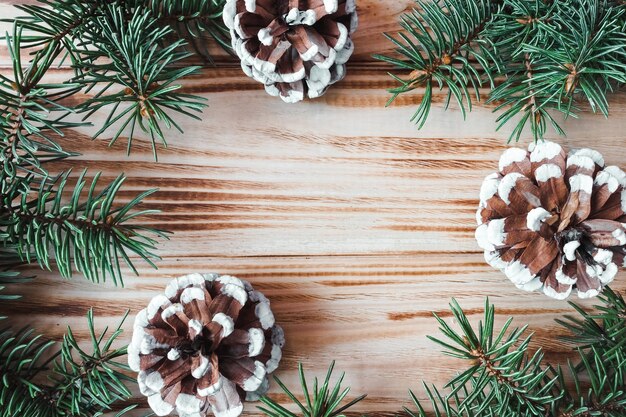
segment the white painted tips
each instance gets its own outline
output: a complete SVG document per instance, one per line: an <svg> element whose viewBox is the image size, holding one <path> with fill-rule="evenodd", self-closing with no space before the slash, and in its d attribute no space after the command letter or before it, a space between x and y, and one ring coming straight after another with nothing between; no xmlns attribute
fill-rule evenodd
<svg viewBox="0 0 626 417"><path fill-rule="evenodd" d="M164 381L160 373L155 371L147 375L144 382L147 387L154 391L159 391L164 385Z"/></svg>
<svg viewBox="0 0 626 417"><path fill-rule="evenodd" d="M576 258L576 251L581 245L582 244L578 241L570 241L563 246L563 252L565 256L565 258L569 261L574 261Z"/></svg>
<svg viewBox="0 0 626 417"><path fill-rule="evenodd" d="M612 232L612 236L617 240L618 240L620 246L626 245L626 234L622 228L618 228Z"/></svg>
<svg viewBox="0 0 626 417"><path fill-rule="evenodd" d="M559 178L563 175L562 171L560 167L554 164L544 164L536 168L534 173L535 179L539 182L546 182L552 178Z"/></svg>
<svg viewBox="0 0 626 417"><path fill-rule="evenodd" d="M570 296L572 289L571 285L567 287L566 291L562 292L558 292L553 288L549 286L545 285L543 287L543 291L545 295L551 298L559 300L564 300Z"/></svg>
<svg viewBox="0 0 626 417"><path fill-rule="evenodd" d="M200 412L203 401L198 398L194 395L180 393L177 398L175 404L176 404L176 408L179 414L183 414L184 413L189 414L198 413Z"/></svg>
<svg viewBox="0 0 626 417"><path fill-rule="evenodd" d="M255 368L253 374L243 382L243 386L242 387L244 391L255 391L259 388L263 381L266 375L266 369L264 365L259 361L254 361Z"/></svg>
<svg viewBox="0 0 626 417"><path fill-rule="evenodd" d="M195 300L204 300L205 298L203 289L196 287L188 287L181 293L180 300L182 304L188 304Z"/></svg>
<svg viewBox="0 0 626 417"><path fill-rule="evenodd" d="M608 173L612 176L617 179L618 183L623 187L626 187L626 173L620 168L616 166L608 166L601 172L605 172Z"/></svg>
<svg viewBox="0 0 626 417"><path fill-rule="evenodd" d="M127 349L127 356L128 364L131 370L135 372L139 372L140 368L140 359L138 347L130 343Z"/></svg>
<svg viewBox="0 0 626 417"><path fill-rule="evenodd" d="M618 272L618 266L614 263L609 263L605 268L604 272L599 276L599 279L603 285L607 285L611 283L614 279Z"/></svg>
<svg viewBox="0 0 626 417"><path fill-rule="evenodd" d="M268 46L272 44L273 42L273 37L270 30L266 28L262 28L258 33L257 36L259 40L263 45Z"/></svg>
<svg viewBox="0 0 626 417"><path fill-rule="evenodd" d="M490 251L486 250L484 253L485 261L491 266L496 269L503 270L507 267L508 264L504 261L501 258L498 252L494 250L495 251Z"/></svg>
<svg viewBox="0 0 626 417"><path fill-rule="evenodd" d="M287 14L284 18L286 23L289 25L304 25L311 26L315 24L317 20L316 14L314 10L301 11L296 8L292 8Z"/></svg>
<svg viewBox="0 0 626 417"><path fill-rule="evenodd" d="M603 156L598 151L587 148L580 149L576 149L569 152L569 157L574 156L583 156L591 158L595 164L601 167L604 167L605 163Z"/></svg>
<svg viewBox="0 0 626 417"><path fill-rule="evenodd" d="M589 157L582 155L570 155L567 160L566 168L573 166L579 167L587 170L591 170L595 169L595 163L593 159Z"/></svg>
<svg viewBox="0 0 626 417"><path fill-rule="evenodd" d="M331 14L337 12L338 8L339 2L338 0L324 0L323 2L324 4L326 13Z"/></svg>
<svg viewBox="0 0 626 417"><path fill-rule="evenodd" d="M487 238L490 243L495 246L500 246L504 245L507 235L504 230L505 226L505 219L493 219L488 223L487 232Z"/></svg>
<svg viewBox="0 0 626 417"><path fill-rule="evenodd" d="M147 314L147 319L150 320L153 318L160 309L164 309L168 307L172 304L168 297L162 294L160 294L152 298L146 310Z"/></svg>
<svg viewBox="0 0 626 417"><path fill-rule="evenodd" d="M595 297L600 294L600 289L590 289L584 292L583 292L579 290L577 293L578 297L582 299L586 299Z"/></svg>
<svg viewBox="0 0 626 417"><path fill-rule="evenodd" d="M488 233L488 224L482 224L478 226L475 232L475 237L478 244L481 248L487 251L495 251L495 246L489 242Z"/></svg>
<svg viewBox="0 0 626 417"><path fill-rule="evenodd" d="M562 266L556 271L555 276L556 280L560 283L564 285L572 285L576 283L577 282L577 278L575 277L571 277L565 274L563 270L563 266Z"/></svg>
<svg viewBox="0 0 626 417"><path fill-rule="evenodd" d="M523 264L518 260L507 265L504 272L507 276L513 283L517 285L521 285L526 284L535 278L535 275Z"/></svg>
<svg viewBox="0 0 626 417"><path fill-rule="evenodd" d="M510 198L510 194L516 184L517 180L525 177L522 174L515 172L514 173L510 173L504 176L500 182L498 186L498 193L501 199L507 204L511 204Z"/></svg>
<svg viewBox="0 0 626 417"><path fill-rule="evenodd" d="M165 296L170 299L172 299L176 297L179 291L191 286L198 287L204 286L205 278L203 275L198 273L196 273L174 278L166 287L165 292Z"/></svg>
<svg viewBox="0 0 626 417"><path fill-rule="evenodd" d="M214 395L215 394L222 389L224 381L223 376L220 375L217 382L214 384L206 388L202 389L198 389L197 391L199 395L204 396Z"/></svg>
<svg viewBox="0 0 626 417"><path fill-rule="evenodd" d="M593 180L591 176L583 174L577 174L569 178L570 187L570 191L573 192L582 191L588 194L592 194L593 184Z"/></svg>
<svg viewBox="0 0 626 417"><path fill-rule="evenodd" d="M207 372L208 371L210 366L210 362L208 358L203 355L200 355L200 361L201 361L198 367L192 370L192 375L195 379L199 379L203 377Z"/></svg>
<svg viewBox="0 0 626 417"><path fill-rule="evenodd" d="M533 292L538 290L542 288L543 284L540 279L541 278L537 277L524 284L516 285L516 287L522 290L529 292Z"/></svg>
<svg viewBox="0 0 626 417"><path fill-rule="evenodd" d="M616 192L620 185L619 180L605 170L598 173L594 181L594 185L599 186L606 185L610 193Z"/></svg>
<svg viewBox="0 0 626 417"><path fill-rule="evenodd" d="M246 11L253 13L256 11L256 0L244 0Z"/></svg>
<svg viewBox="0 0 626 417"><path fill-rule="evenodd" d="M167 416L174 411L174 406L168 403L162 399L160 393L156 393L148 397L148 402L151 408L155 413L156 415L161 416Z"/></svg>
<svg viewBox="0 0 626 417"><path fill-rule="evenodd" d="M212 321L217 323L222 326L222 337L226 337L230 335L234 330L234 322L232 318L221 312L216 314L212 319Z"/></svg>
<svg viewBox="0 0 626 417"><path fill-rule="evenodd" d="M196 319L191 319L188 324L188 326L190 330L190 336L194 337L202 333L204 327L202 322Z"/></svg>
<svg viewBox="0 0 626 417"><path fill-rule="evenodd" d="M173 361L175 361L179 359L180 357L180 351L174 348L173 348L169 350L167 356L168 360Z"/></svg>
<svg viewBox="0 0 626 417"><path fill-rule="evenodd" d="M498 188L500 181L500 177L498 173L492 173L485 178L481 186L480 193L480 199L481 203L488 201L492 197L498 192Z"/></svg>
<svg viewBox="0 0 626 417"><path fill-rule="evenodd" d="M180 303L176 303L171 305L164 310L163 310L161 314L161 318L165 321L166 321L171 317L178 314L183 312L183 307Z"/></svg>
<svg viewBox="0 0 626 417"><path fill-rule="evenodd" d="M271 328L275 323L275 319L273 314L270 308L269 302L259 302L255 307L255 314L258 318L260 322L263 329L266 330Z"/></svg>
<svg viewBox="0 0 626 417"><path fill-rule="evenodd" d="M504 151L500 158L499 163L499 170L504 171L508 166L524 161L527 157L528 154L526 150L519 148L509 148Z"/></svg>
<svg viewBox="0 0 626 417"><path fill-rule="evenodd" d="M596 252L593 257L594 261L604 265L608 265L612 260L613 256L613 252L609 250L600 248Z"/></svg>
<svg viewBox="0 0 626 417"><path fill-rule="evenodd" d="M541 228L541 223L553 216L553 215L542 207L538 207L531 210L527 215L527 228L532 231L538 232Z"/></svg>
<svg viewBox="0 0 626 417"><path fill-rule="evenodd" d="M253 357L259 355L263 350L265 346L265 337L264 333L261 329L255 328L251 328L248 332L249 337L248 356Z"/></svg>
<svg viewBox="0 0 626 417"><path fill-rule="evenodd" d="M222 284L221 290L222 294L228 295L238 301L242 305L246 304L247 298L247 294L244 285L241 280L237 278L232 276L225 275L219 277L216 281Z"/></svg>
<svg viewBox="0 0 626 417"><path fill-rule="evenodd" d="M533 163L542 161L545 159L552 159L559 155L563 150L561 146L556 143L548 141L540 141L529 144L529 151L531 152L530 159Z"/></svg>
<svg viewBox="0 0 626 417"><path fill-rule="evenodd" d="M219 410L212 407L212 410L215 417L237 417L241 415L243 411L243 404L239 404L235 406L232 406L232 405L228 408Z"/></svg>

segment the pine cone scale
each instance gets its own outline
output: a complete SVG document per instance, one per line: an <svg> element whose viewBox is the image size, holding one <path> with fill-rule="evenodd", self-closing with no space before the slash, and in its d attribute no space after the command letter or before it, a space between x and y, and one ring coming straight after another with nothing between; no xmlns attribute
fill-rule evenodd
<svg viewBox="0 0 626 417"><path fill-rule="evenodd" d="M546 295L561 299L566 298L574 287L578 290L578 295L583 298L597 295L616 275L618 266L623 266L626 243L626 187L626 174L617 167L605 167L603 157L593 150L585 149L573 151L568 156L558 144L546 142L531 147L528 151L512 148L504 152L500 160L499 171L486 177L481 188L476 235L479 244L485 251L485 258L490 265L503 271L512 282L520 288L530 291L542 289Z"/></svg>

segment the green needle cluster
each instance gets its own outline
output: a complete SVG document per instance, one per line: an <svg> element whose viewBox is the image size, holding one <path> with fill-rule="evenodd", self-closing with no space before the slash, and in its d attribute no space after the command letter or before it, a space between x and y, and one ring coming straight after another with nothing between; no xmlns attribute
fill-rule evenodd
<svg viewBox="0 0 626 417"><path fill-rule="evenodd" d="M626 83L626 6L623 1L607 0L417 0L415 9L400 18L401 33L387 36L397 49L393 56L376 55L379 59L411 73L407 76L390 74L399 84L391 90L390 104L400 95L418 89L425 89L412 120L421 128L425 125L432 105L434 88L446 91L445 108L454 100L464 115L471 109L472 98L493 103L497 115L497 129L512 124L510 140L518 140L528 129L535 140L544 138L550 126L559 134L565 134L555 115L560 113L565 117L576 117L584 104L594 112L609 117L608 95ZM480 87L489 87L487 97L481 97Z"/></svg>
<svg viewBox="0 0 626 417"><path fill-rule="evenodd" d="M0 330L0 368L2 372L0 383L0 417L66 417L70 416L97 417L111 411L114 404L128 400L132 394L124 383L133 380L124 373L128 367L119 359L126 355L126 347L117 347L123 321L110 333L107 327L100 333L96 333L94 325L93 312L89 310L87 320L90 344L90 349L81 348L69 327L60 343L49 341L27 329L16 332L9 330ZM135 407L129 406L113 415L118 417Z"/></svg>

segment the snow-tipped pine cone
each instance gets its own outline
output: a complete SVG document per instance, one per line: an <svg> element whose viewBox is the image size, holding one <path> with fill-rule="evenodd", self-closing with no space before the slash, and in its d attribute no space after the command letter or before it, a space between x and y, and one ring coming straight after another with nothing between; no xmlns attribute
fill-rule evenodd
<svg viewBox="0 0 626 417"><path fill-rule="evenodd" d="M485 258L490 265L503 271L517 287L529 291L542 289L545 294L556 299L566 299L574 287L581 299L595 296L614 279L619 267L623 266L626 250L626 174L616 166L605 167L602 154L590 149L573 150L567 155L560 145L549 141L530 145L529 151L517 148L506 149L500 160L498 172L487 176L481 188L477 222L476 239L485 252Z"/></svg>
<svg viewBox="0 0 626 417"><path fill-rule="evenodd" d="M279 96L286 102L300 102L304 97L315 98L324 94L329 86L344 78L346 70L345 64L353 53L354 47L351 36L356 29L358 22L355 0L227 0L223 14L224 22L231 32L233 48L241 60L242 68L247 75L264 84L267 92L273 96Z"/></svg>
<svg viewBox="0 0 626 417"><path fill-rule="evenodd" d="M150 406L157 415L164 416L176 411L180 417L203 417L211 410L216 417L235 417L242 413L244 400L256 400L268 389L268 375L276 369L281 358L284 335L282 329L275 324L269 301L246 281L230 276L220 276L216 274L192 274L174 279L165 289L165 293L154 297L146 308L136 316L132 341L128 348L128 359L131 369L138 372L138 381L141 393L147 396Z"/></svg>

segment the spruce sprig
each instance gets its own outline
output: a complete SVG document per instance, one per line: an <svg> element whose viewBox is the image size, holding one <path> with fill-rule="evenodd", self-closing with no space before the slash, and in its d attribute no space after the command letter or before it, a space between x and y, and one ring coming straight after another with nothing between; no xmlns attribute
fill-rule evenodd
<svg viewBox="0 0 626 417"><path fill-rule="evenodd" d="M442 2L430 2L423 0L417 0L417 7L400 18L400 26L404 32L400 32L397 38L388 34L384 35L397 47L396 51L401 58L378 55L374 57L392 64L399 68L412 71L407 79L390 74L400 85L390 90L392 94L388 106L400 95L421 87L425 89L418 108L411 120L415 122L419 128L423 127L429 115L433 99L433 83L441 90L446 89L447 93L444 106L447 110L452 98L456 101L464 116L471 110L472 105L470 89L472 89L476 98L480 99L479 89L487 79L493 88L492 74L499 63L493 52L493 47L488 40L479 37L492 16L491 3L487 0L472 1L456 0L446 0ZM474 67L475 62L479 68Z"/></svg>
<svg viewBox="0 0 626 417"><path fill-rule="evenodd" d="M15 45L11 52L14 65L41 76L26 85L28 91L41 84L35 91L50 99L47 105L59 108L62 97L49 97L55 89L62 89L66 98L78 93L88 94L89 98L67 108L62 107L66 112L56 120L65 122L69 112L82 113L86 121L98 110L109 112L94 138L110 131L112 144L122 135L128 138L128 152L139 131L143 131L150 137L156 159L157 141L166 144L164 129L174 128L181 132L174 115L179 114L196 118L206 105L203 97L181 92L180 80L198 73L200 67L186 65L181 62L193 54L185 49L189 39L216 37L226 47L224 34L218 22L221 15L216 10L221 0L200 0L177 2L142 0L116 0L105 2L97 0L40 0L37 4L19 6L25 15L16 19L14 35L8 36L9 42ZM53 85L43 83L42 78L52 66L69 63L74 70L74 77ZM55 153L61 150L51 135L43 135L44 143L49 143ZM19 52L34 52L29 65L23 65ZM17 116L24 112L12 102L6 106ZM41 97L36 96L20 105L26 108L33 107L32 102ZM47 130L55 127L51 120L39 121ZM7 80L8 86L22 85L18 76L15 80ZM33 163L39 168L37 157L32 155ZM54 133L59 134L60 127L76 127L77 125L60 126ZM29 134L20 140L27 145ZM196 6L201 7L194 13L190 12Z"/></svg>
<svg viewBox="0 0 626 417"><path fill-rule="evenodd" d="M130 398L131 394L124 382L132 380L123 373L128 367L118 360L126 354L126 347L116 347L126 315L115 329L110 333L107 327L100 333L96 333L93 316L93 310L88 310L87 321L91 349L88 351L80 347L69 327L60 344L49 341L40 335L36 335L32 329L26 329L16 332L9 330L0 331L0 368L2 372L0 383L0 417L62 417L72 416L95 417L111 410L113 404ZM130 406L116 415L120 416L134 407Z"/></svg>
<svg viewBox="0 0 626 417"><path fill-rule="evenodd" d="M626 301L623 296L607 287L598 297L601 305L594 305L594 312L588 312L577 304L570 302L571 306L577 311L578 316L567 315L556 321L570 331L571 335L565 339L571 343L575 343L591 365L596 362L591 358L600 352L603 363L610 364L617 368L626 368Z"/></svg>
<svg viewBox="0 0 626 417"><path fill-rule="evenodd" d="M170 27L173 31L170 42L184 40L189 44L186 48L209 63L214 63L209 40L214 40L225 51L232 54L230 32L223 22L222 15L226 1L222 0L135 0L149 7L160 23Z"/></svg>
<svg viewBox="0 0 626 417"><path fill-rule="evenodd" d="M580 352L581 360L579 366L569 363L567 369L574 384L572 389L565 390L565 395L555 406L556 411L552 415L556 417L620 417L626 414L626 363L617 364L604 361L603 353L593 347L586 353ZM563 371L559 369L560 386L566 387L568 382Z"/></svg>
<svg viewBox="0 0 626 417"><path fill-rule="evenodd" d="M531 337L525 335L527 327L510 329L512 319L507 320L499 332L495 328L495 307L486 300L484 316L476 331L456 300L452 300L450 307L454 318L461 330L456 332L444 319L435 314L445 339L429 336L430 339L444 348L444 354L467 361L469 366L450 381L444 388L450 390L445 394L436 387L424 385L430 400L436 410L443 409L446 413L437 415L453 416L457 414L470 416L487 415L530 417L544 415L546 410L559 394L556 384L558 378L551 367L544 367L542 363L543 353L539 350L533 355L528 354ZM412 392L411 395L419 409L419 416L426 416L425 410Z"/></svg>
<svg viewBox="0 0 626 417"><path fill-rule="evenodd" d="M466 314L454 299L450 305L454 321L459 325L459 330L455 330L442 318L435 315L445 338L428 337L444 348L444 354L467 361L467 366L446 384L443 389L423 383L432 412L420 401L415 393L409 392L417 410L404 409L412 417L590 417L594 416L619 417L626 415L626 364L623 354L626 337L621 326L613 321L624 313L623 298L607 288L597 316L592 315L577 307L582 319L571 318L567 321L558 321L575 332L576 337L572 338L579 353L580 363L569 364L565 369L544 363L542 350L538 349L532 354L531 336L526 335L526 327L511 329L511 317L506 321L500 330L495 330L495 308L487 299L483 320L474 328ZM615 336L614 343L604 343L597 338L599 334ZM616 353L615 345L621 348L621 355Z"/></svg>
<svg viewBox="0 0 626 417"><path fill-rule="evenodd" d="M401 69L411 71L409 78L391 74L401 85L391 89L392 101L399 95L417 88L426 89L413 119L421 129L426 122L433 99L433 83L448 92L444 107L448 107L450 97L455 97L464 116L471 106L467 92L473 87L477 101L481 98L477 88L486 80L490 81L490 92L487 102L496 104L497 130L508 124L514 125L508 140L518 140L528 127L535 141L545 137L550 125L557 134L566 134L555 117L555 113L562 113L564 118L575 117L585 103L594 113L609 116L608 95L626 83L626 6L623 2L608 0L561 0L547 1L525 0L482 0L478 2L467 0L417 0L416 9L400 18L401 33L397 37L387 36L396 46L396 56L375 56Z"/></svg>
<svg viewBox="0 0 626 417"><path fill-rule="evenodd" d="M141 193L124 204L114 204L125 178L122 174L102 189L98 189L100 173L96 174L92 180L88 182L85 170L77 180L76 184L70 191L68 186L70 171L55 180L46 178L40 180L33 176L9 180L6 175L0 175L0 184L5 185L0 210L0 232L4 235L3 244L13 246L20 259L25 263L37 262L42 268L51 269L53 259L61 275L70 278L74 267L89 280L96 282L104 281L109 277L117 284L123 285L121 264L125 263L133 272L138 273L129 254L137 255L154 267L153 259L159 259L153 252L157 238L168 237L163 231L132 223L137 217L153 214L155 210L137 210L141 201L157 190L151 190ZM66 198L64 194L66 190L72 193Z"/></svg>
<svg viewBox="0 0 626 417"><path fill-rule="evenodd" d="M44 163L66 158L75 154L64 150L58 142L57 136L63 136L63 130L77 127L84 124L67 120L67 116L74 111L62 103L67 98L80 90L80 85L73 83L64 83L44 81L44 77L61 51L60 43L53 42L36 51L28 63L23 63L21 53L24 48L22 35L23 29L16 24L12 36L7 35L7 44L13 67L13 78L0 74L0 158L4 172L10 179L18 175L18 170L45 174Z"/></svg>
<svg viewBox="0 0 626 417"><path fill-rule="evenodd" d="M205 107L204 98L179 92L181 85L176 84L180 79L198 73L200 66L180 66L180 62L192 54L178 50L185 41L179 40L164 46L159 45L160 41L172 33L172 28L159 26L157 18L148 9L136 8L129 19L119 5L102 6L102 14L95 19L81 38L84 43L99 46L82 52L83 61L77 65L80 70L78 78L71 81L84 85L87 91L97 91L95 95L79 106L78 111L85 114L85 120L101 109L108 109L109 113L103 125L93 136L98 137L111 127L116 127L110 144L114 144L122 134L128 134L128 150L129 154L137 126L150 136L155 159L157 140L167 145L161 123L167 128L175 127L182 134L182 129L168 112L183 114L198 120L197 114Z"/></svg>
<svg viewBox="0 0 626 417"><path fill-rule="evenodd" d="M298 371L303 397L304 395L304 403L299 400L286 386L278 377L274 376L276 382L288 397L302 413L303 417L334 417L343 416L344 411L348 409L365 398L367 395L362 395L342 405L342 403L349 392L350 388L342 389L341 385L345 375L344 372L332 386L331 381L332 374L335 363L333 360L328 369L325 378L320 386L317 378L314 378L312 385L312 391L309 390L309 385L305 376L302 364L298 364ZM270 417L298 417L298 414L292 412L269 397L265 396L259 400L267 407L259 407L259 410Z"/></svg>

